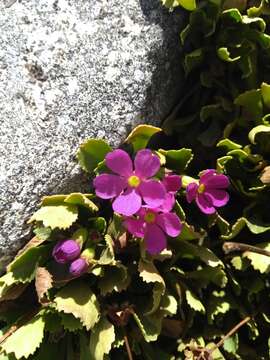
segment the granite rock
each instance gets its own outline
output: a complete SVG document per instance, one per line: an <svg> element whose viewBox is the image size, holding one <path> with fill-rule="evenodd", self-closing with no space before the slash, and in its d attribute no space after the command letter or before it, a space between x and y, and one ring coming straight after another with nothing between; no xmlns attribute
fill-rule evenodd
<svg viewBox="0 0 270 360"><path fill-rule="evenodd" d="M42 195L87 190L87 180L81 173L74 158L77 146L85 139L92 137L106 138L115 147L135 125L142 122L158 125L175 103L180 85L181 73L179 55L177 48L179 30L182 22L181 12L170 14L161 7L158 0L17 0L6 0L0 4L0 185L0 270L29 237L29 227L25 222L37 206Z"/></svg>

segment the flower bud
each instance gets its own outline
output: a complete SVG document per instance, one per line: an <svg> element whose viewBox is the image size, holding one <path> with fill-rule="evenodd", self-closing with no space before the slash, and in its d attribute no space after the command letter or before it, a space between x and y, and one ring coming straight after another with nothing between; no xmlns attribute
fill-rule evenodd
<svg viewBox="0 0 270 360"><path fill-rule="evenodd" d="M56 262L63 264L67 263L77 258L80 254L80 248L79 244L75 241L71 239L66 239L68 240L63 240L58 242L55 246L53 250L52 254Z"/></svg>
<svg viewBox="0 0 270 360"><path fill-rule="evenodd" d="M75 277L79 276L86 272L88 268L88 265L85 259L81 258L79 258L75 260L70 264L69 271L70 274Z"/></svg>
<svg viewBox="0 0 270 360"><path fill-rule="evenodd" d="M81 254L81 258L85 259L88 264L94 259L95 255L95 248L93 247L87 247L86 250L85 248Z"/></svg>

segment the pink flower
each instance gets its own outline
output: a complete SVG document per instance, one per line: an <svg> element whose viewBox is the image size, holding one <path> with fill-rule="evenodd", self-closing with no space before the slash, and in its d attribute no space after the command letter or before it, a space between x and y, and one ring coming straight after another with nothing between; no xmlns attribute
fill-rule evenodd
<svg viewBox="0 0 270 360"><path fill-rule="evenodd" d="M164 186L160 181L153 179L148 179L155 175L160 169L160 159L148 149L138 151L135 157L134 164L134 170L132 161L129 155L121 149L117 149L107 154L105 160L106 165L114 174L101 174L94 179L94 185L97 196L103 199L114 199L112 206L114 211L125 216L130 216L138 212L142 205L142 199L148 207L156 208L164 202L166 194L166 190Z"/></svg>
<svg viewBox="0 0 270 360"><path fill-rule="evenodd" d="M67 240L62 240L60 241L54 246L52 254L56 262L63 264L67 263L77 258L80 254L80 247L78 243L74 240L70 239L65 239Z"/></svg>
<svg viewBox="0 0 270 360"><path fill-rule="evenodd" d="M137 237L144 238L146 245L147 251L151 254L157 254L166 248L167 243L166 239L166 235L173 237L179 236L182 228L182 224L176 214L168 212L161 213L156 209L142 208L138 213L138 218L127 218L123 223L124 225L130 233Z"/></svg>
<svg viewBox="0 0 270 360"><path fill-rule="evenodd" d="M88 265L85 259L81 258L79 258L75 260L70 264L69 271L70 274L75 277L79 276L83 274L87 271L88 267Z"/></svg>
<svg viewBox="0 0 270 360"><path fill-rule="evenodd" d="M186 189L186 197L188 202L191 203L195 199L196 203L202 212L206 214L212 214L216 211L215 207L221 207L227 204L229 200L229 194L225 190L229 185L229 180L227 176L221 174L217 174L215 170L211 169L204 171L199 180L199 184L195 182L189 184Z"/></svg>

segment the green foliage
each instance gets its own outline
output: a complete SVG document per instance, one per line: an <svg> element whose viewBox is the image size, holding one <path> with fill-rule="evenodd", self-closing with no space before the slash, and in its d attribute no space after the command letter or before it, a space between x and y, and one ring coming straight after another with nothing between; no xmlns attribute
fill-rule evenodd
<svg viewBox="0 0 270 360"><path fill-rule="evenodd" d="M44 318L38 315L21 327L14 333L9 337L7 339L1 346L2 350L7 354L14 353L16 359L27 358L36 351L36 350L40 345L42 341L44 334L44 327L45 325Z"/></svg>
<svg viewBox="0 0 270 360"><path fill-rule="evenodd" d="M83 169L84 170L91 173L98 165L100 163L103 161L107 153L111 151L111 147L103 140L99 139L89 139L89 140L82 144L79 149L77 153L77 158L80 165Z"/></svg>

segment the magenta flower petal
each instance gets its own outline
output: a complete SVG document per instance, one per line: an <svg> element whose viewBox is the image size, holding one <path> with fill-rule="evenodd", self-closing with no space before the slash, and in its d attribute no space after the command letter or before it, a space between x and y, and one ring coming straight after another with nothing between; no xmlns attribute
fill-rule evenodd
<svg viewBox="0 0 270 360"><path fill-rule="evenodd" d="M196 182L188 184L187 188L186 189L186 196L188 203L191 203L196 197L197 191L199 186Z"/></svg>
<svg viewBox="0 0 270 360"><path fill-rule="evenodd" d="M133 168L132 161L129 155L124 151L120 149L117 149L107 154L105 158L105 162L107 167L117 174L122 175L120 176L128 177L132 174Z"/></svg>
<svg viewBox="0 0 270 360"><path fill-rule="evenodd" d="M128 231L130 233L137 237L144 237L144 221L141 219L137 219L127 218L123 223L123 224Z"/></svg>
<svg viewBox="0 0 270 360"><path fill-rule="evenodd" d="M205 179L207 180L202 181L202 178L200 182L204 184L207 188L208 189L223 189L228 187L229 185L229 180L227 176L220 174L213 174L210 178L210 176Z"/></svg>
<svg viewBox="0 0 270 360"><path fill-rule="evenodd" d="M196 202L201 211L206 214L212 214L216 211L214 206L213 205L211 197L208 194L204 193L200 193L202 194L198 194L196 198Z"/></svg>
<svg viewBox="0 0 270 360"><path fill-rule="evenodd" d="M201 176L200 174L200 182L203 183L204 183L209 179L215 174L216 174L216 170L214 169L208 169L204 171L203 171Z"/></svg>
<svg viewBox="0 0 270 360"><path fill-rule="evenodd" d="M158 215L156 221L157 225L159 225L166 234L172 237L175 237L179 235L181 231L182 227L182 225L179 219L176 214L172 213L163 213Z"/></svg>
<svg viewBox="0 0 270 360"><path fill-rule="evenodd" d="M160 253L162 250L166 248L167 244L166 236L159 226L158 226L154 224L148 224L146 228L145 237L144 237L146 245L146 248L149 253L153 255Z"/></svg>
<svg viewBox="0 0 270 360"><path fill-rule="evenodd" d="M204 193L206 194L210 197L213 205L217 207L221 207L227 204L229 200L229 195L226 191L222 190L219 190L209 189Z"/></svg>
<svg viewBox="0 0 270 360"><path fill-rule="evenodd" d="M165 187L167 191L172 192L177 192L181 187L181 177L177 175L168 175L167 177L166 175L162 182Z"/></svg>
<svg viewBox="0 0 270 360"><path fill-rule="evenodd" d="M159 182L156 180L145 180L147 181L143 181L139 187L139 191L145 202L150 208L156 208L160 206L164 201L165 200L166 192L164 185Z"/></svg>
<svg viewBox="0 0 270 360"><path fill-rule="evenodd" d="M88 265L85 259L81 258L79 258L75 260L70 264L69 271L70 274L75 277L79 276L86 272L88 268Z"/></svg>
<svg viewBox="0 0 270 360"><path fill-rule="evenodd" d="M119 195L124 189L127 185L126 180L117 175L109 174L101 174L94 179L93 184L95 188L96 195L101 198L104 199L110 199L115 197Z"/></svg>
<svg viewBox="0 0 270 360"><path fill-rule="evenodd" d="M160 167L160 161L157 155L153 154L151 150L145 149L137 152L134 162L135 168L135 174L139 177L144 179L149 178L153 176L159 171Z"/></svg>
<svg viewBox="0 0 270 360"><path fill-rule="evenodd" d="M141 207L142 203L141 196L133 189L129 189L115 199L112 205L114 211L118 213L126 216L130 216L136 213Z"/></svg>
<svg viewBox="0 0 270 360"><path fill-rule="evenodd" d="M158 207L158 211L166 212L166 213L171 211L174 206L175 202L175 197L173 193L168 193L165 195L165 199L163 203Z"/></svg>

